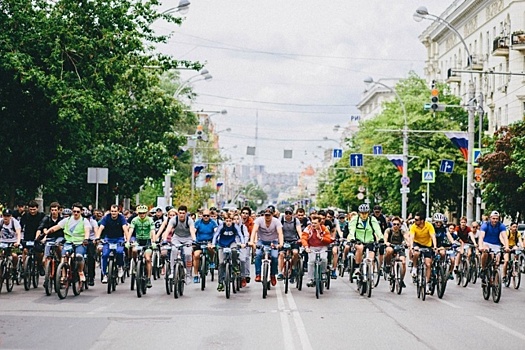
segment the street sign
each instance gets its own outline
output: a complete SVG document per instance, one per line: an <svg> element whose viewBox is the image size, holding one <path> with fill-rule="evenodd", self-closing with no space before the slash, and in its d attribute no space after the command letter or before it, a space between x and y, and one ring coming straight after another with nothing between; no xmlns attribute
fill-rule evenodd
<svg viewBox="0 0 525 350"><path fill-rule="evenodd" d="M400 181L401 181L401 184L405 186L409 185L410 181L409 177L402 177Z"/></svg>
<svg viewBox="0 0 525 350"><path fill-rule="evenodd" d="M400 189L400 193L410 193L410 188L408 187L404 188L402 188Z"/></svg>
<svg viewBox="0 0 525 350"><path fill-rule="evenodd" d="M350 155L350 166L353 167L362 167L363 165L363 154L356 154L354 153Z"/></svg>
<svg viewBox="0 0 525 350"><path fill-rule="evenodd" d="M479 159L481 156L481 149L479 148L474 148L473 151L472 165L474 166L478 166L479 164Z"/></svg>
<svg viewBox="0 0 525 350"><path fill-rule="evenodd" d="M343 150L341 149L333 149L333 157L334 159L338 158L342 158L343 152Z"/></svg>
<svg viewBox="0 0 525 350"><path fill-rule="evenodd" d="M363 200L364 198L364 194L360 192L359 192L356 197L357 197L358 200Z"/></svg>
<svg viewBox="0 0 525 350"><path fill-rule="evenodd" d="M87 183L90 184L108 184L108 168L96 168L90 167L89 169L88 167L87 178Z"/></svg>
<svg viewBox="0 0 525 350"><path fill-rule="evenodd" d="M365 192L366 190L366 188L365 187L361 185L360 187L359 185L358 191L361 192Z"/></svg>
<svg viewBox="0 0 525 350"><path fill-rule="evenodd" d="M436 171L427 169L422 171L422 183L435 183L435 172Z"/></svg>
<svg viewBox="0 0 525 350"><path fill-rule="evenodd" d="M379 155L383 154L383 152L382 145L374 145L373 148L373 154L375 155Z"/></svg>
<svg viewBox="0 0 525 350"><path fill-rule="evenodd" d="M454 166L454 161L450 160L441 160L440 164L440 168L439 171L445 173L452 173Z"/></svg>

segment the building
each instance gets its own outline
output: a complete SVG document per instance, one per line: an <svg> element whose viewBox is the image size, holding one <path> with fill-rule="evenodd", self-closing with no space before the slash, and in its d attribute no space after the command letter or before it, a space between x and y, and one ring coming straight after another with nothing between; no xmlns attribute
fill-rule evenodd
<svg viewBox="0 0 525 350"><path fill-rule="evenodd" d="M390 90L385 87L378 84L373 83L363 92L363 96L361 100L357 105L357 107L361 114L360 117L360 121L366 121L372 119L383 111L383 104L386 102L390 102L396 98L394 93ZM394 81L391 86L393 87L398 81Z"/></svg>
<svg viewBox="0 0 525 350"><path fill-rule="evenodd" d="M427 58L424 72L429 84L434 80L448 83L453 94L464 99L462 103L466 104L470 78L473 79L476 90L476 98L484 112L484 118L488 118L489 124L488 132L492 134L497 129L523 119L525 115L525 76L516 74L525 72L525 1L497 0L455 0L439 17L450 23L459 33L462 38L444 23L436 20L419 36L419 40L424 44L427 50Z"/></svg>

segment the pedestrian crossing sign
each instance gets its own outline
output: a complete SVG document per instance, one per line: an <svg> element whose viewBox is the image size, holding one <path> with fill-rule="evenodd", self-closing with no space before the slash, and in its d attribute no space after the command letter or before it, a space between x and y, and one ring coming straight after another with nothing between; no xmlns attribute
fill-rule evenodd
<svg viewBox="0 0 525 350"><path fill-rule="evenodd" d="M435 183L435 172L436 171L427 169L422 171L422 183Z"/></svg>

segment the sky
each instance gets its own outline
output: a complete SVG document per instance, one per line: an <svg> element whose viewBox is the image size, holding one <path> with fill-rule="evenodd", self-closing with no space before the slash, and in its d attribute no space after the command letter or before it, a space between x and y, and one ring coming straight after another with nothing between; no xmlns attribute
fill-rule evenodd
<svg viewBox="0 0 525 350"><path fill-rule="evenodd" d="M192 102L191 111L216 111L227 110L226 114L209 114L218 131L232 129L220 133L219 144L233 163L263 164L268 172L299 172L309 165L319 166L325 149L339 148L340 132L334 132L334 125L348 126L352 116L359 116L358 105L366 88L364 79L371 76L374 80L405 77L412 70L422 77L426 50L417 37L432 23L428 21L416 22L412 17L418 6L426 6L431 14L440 14L454 1L450 0L332 0L328 1L296 0L281 1L271 0L191 0L190 8L181 27L159 21L152 26L160 35L174 31L167 45L159 46L158 50L180 60L202 61L213 78L205 81L195 76L196 72L180 71L183 80L193 77L191 85L198 97ZM178 0L166 0L160 10L177 6ZM246 154L247 146L256 147L256 157ZM284 149L293 151L293 158L284 158Z"/></svg>

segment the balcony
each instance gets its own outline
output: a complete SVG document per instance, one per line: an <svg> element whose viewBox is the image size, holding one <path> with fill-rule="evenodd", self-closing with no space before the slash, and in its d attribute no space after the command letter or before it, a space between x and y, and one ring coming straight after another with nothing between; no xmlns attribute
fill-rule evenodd
<svg viewBox="0 0 525 350"><path fill-rule="evenodd" d="M460 83L461 81L461 77L460 73L453 72L454 69L453 68L449 68L447 72L447 79L444 81L448 84L453 83Z"/></svg>
<svg viewBox="0 0 525 350"><path fill-rule="evenodd" d="M483 61L480 56L475 55L471 55L470 57L469 55L467 62L467 67L465 68L472 70L476 70L480 71L483 70Z"/></svg>
<svg viewBox="0 0 525 350"><path fill-rule="evenodd" d="M493 42L493 46L492 55L497 56L508 56L509 52L508 37L496 37Z"/></svg>
<svg viewBox="0 0 525 350"><path fill-rule="evenodd" d="M525 32L521 31L518 31L513 33L511 37L512 49L514 50L525 51Z"/></svg>

